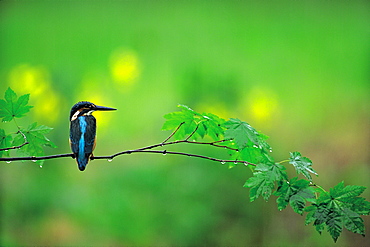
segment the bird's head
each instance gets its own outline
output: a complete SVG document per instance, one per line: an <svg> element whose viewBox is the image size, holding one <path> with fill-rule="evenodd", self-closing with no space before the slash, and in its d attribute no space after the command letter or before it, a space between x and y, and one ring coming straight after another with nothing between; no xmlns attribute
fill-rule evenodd
<svg viewBox="0 0 370 247"><path fill-rule="evenodd" d="M72 108L70 114L70 121L72 121L76 119L80 116L86 115L90 115L95 111L107 111L116 110L118 109L108 107L100 106L98 106L90 102L84 101L83 101L76 103Z"/></svg>

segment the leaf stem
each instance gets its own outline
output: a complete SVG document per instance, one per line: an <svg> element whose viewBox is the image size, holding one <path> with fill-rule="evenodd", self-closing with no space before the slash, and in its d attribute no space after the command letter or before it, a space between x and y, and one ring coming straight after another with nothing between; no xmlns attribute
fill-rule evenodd
<svg viewBox="0 0 370 247"><path fill-rule="evenodd" d="M195 129L194 130L185 140L186 141L188 141L189 140L191 136L193 136L198 129L199 125L200 124L197 124Z"/></svg>
<svg viewBox="0 0 370 247"><path fill-rule="evenodd" d="M316 187L322 191L320 192L322 192L326 193L327 191L319 185L318 185L314 183L310 184L310 186L312 186Z"/></svg>
<svg viewBox="0 0 370 247"><path fill-rule="evenodd" d="M13 120L18 130L18 131L14 133L16 134L20 134L22 135L24 139L24 143L20 145L16 146L9 147L5 148L0 148L0 151L3 151L13 149L18 149L30 143L27 141L27 137L25 135L20 129L20 128L17 123L14 117Z"/></svg>
<svg viewBox="0 0 370 247"><path fill-rule="evenodd" d="M161 144L163 144L167 142L179 129L185 122L181 122L183 123L180 123L178 127L171 133L172 134L168 136Z"/></svg>
<svg viewBox="0 0 370 247"><path fill-rule="evenodd" d="M291 161L289 160L284 160L277 163L280 164L285 163Z"/></svg>

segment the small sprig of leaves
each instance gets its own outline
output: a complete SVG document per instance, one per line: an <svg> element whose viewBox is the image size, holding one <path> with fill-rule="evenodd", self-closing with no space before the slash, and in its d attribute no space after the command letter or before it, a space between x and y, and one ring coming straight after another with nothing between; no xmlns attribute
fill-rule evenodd
<svg viewBox="0 0 370 247"><path fill-rule="evenodd" d="M290 152L290 158L276 163L271 155L272 149L266 141L268 137L255 129L247 123L235 118L231 118L227 121L213 114L207 113L199 113L184 105L179 105L182 111L165 114L166 121L163 126L162 130L170 130L175 131L169 136L177 140L193 138L191 139L196 140L209 137L227 149L230 159L239 162L229 163L230 168L245 162L253 171L253 175L245 182L244 187L250 188L250 198L251 202L262 196L266 201L273 195L277 196L276 202L279 210L283 210L289 205L297 213L301 215L307 211L306 224L312 223L320 234L325 228L336 242L344 227L350 231L364 235L365 231L363 221L360 215L370 215L370 203L360 196L366 187L358 186L344 186L343 181L328 192L318 185L313 183L312 174L318 176L317 172L312 168L312 161L298 152ZM289 179L283 162L293 165L298 175L302 174L304 178L300 180L297 176Z"/></svg>
<svg viewBox="0 0 370 247"><path fill-rule="evenodd" d="M32 156L40 156L44 155L44 151L43 147L49 147L56 148L56 145L44 135L50 132L52 128L42 125L37 125L36 121L25 128L18 125L15 119L25 117L26 115L33 106L28 106L29 97L28 93L17 98L17 94L9 87L5 92L4 99L0 99L0 117L4 123L11 121L15 123L17 130L13 133L6 134L4 129L0 129L0 157L9 157L10 153L10 150L17 150L17 155ZM40 166L43 164L43 160L38 160L37 162Z"/></svg>

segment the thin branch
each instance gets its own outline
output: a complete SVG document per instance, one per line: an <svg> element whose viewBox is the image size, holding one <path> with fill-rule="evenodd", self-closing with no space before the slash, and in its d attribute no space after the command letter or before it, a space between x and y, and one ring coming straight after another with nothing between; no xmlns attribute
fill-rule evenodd
<svg viewBox="0 0 370 247"><path fill-rule="evenodd" d="M25 142L24 143L20 145L7 148L1 148L0 151L6 151L12 149L18 149L30 143L28 142L26 137L22 131L21 133L20 129L17 133L20 133L23 137Z"/></svg>
<svg viewBox="0 0 370 247"><path fill-rule="evenodd" d="M197 124L195 129L194 130L185 140L186 141L187 141L191 138L189 137L192 137L198 129L199 125L200 124Z"/></svg>
<svg viewBox="0 0 370 247"><path fill-rule="evenodd" d="M95 156L91 157L91 160L102 159L112 160L114 158L120 155L136 153L154 153L166 155L166 154L170 154L186 156L191 157L196 157L209 160L220 162L223 164L228 163L235 163L233 164L242 163L248 165L256 166L256 164L245 161L237 160L228 160L215 158L201 155L185 153L181 152L176 152L164 150L145 150L145 148L140 149L123 151L109 156ZM36 156L24 157L4 158L0 158L0 161L14 161L29 160L33 161L50 159L68 157L74 157L74 154L70 153L71 154L62 154L46 156L34 157Z"/></svg>
<svg viewBox="0 0 370 247"><path fill-rule="evenodd" d="M180 125L171 133L172 134L168 136L162 143L163 144L167 142L179 129L185 122L184 122L180 123Z"/></svg>
<svg viewBox="0 0 370 247"><path fill-rule="evenodd" d="M248 165L256 166L256 164L245 161L239 160L228 160L215 158L201 155L185 153L181 152L176 152L164 150L150 150L152 149L166 145L170 145L182 143L190 143L197 144L212 145L217 142L206 143L198 142L192 142L185 140L176 141L172 142L156 144L133 150L128 150L116 153L112 155L106 156L95 156L91 157L91 160L100 159L104 159L111 160L116 157L120 155L136 153L149 153L170 154L186 156L192 157L196 157L209 160L220 162L223 164L226 163L242 163ZM31 160L33 161L51 159L57 158L70 157L74 158L74 153L68 154L62 154L46 156L34 157L36 156L24 157L20 157L8 158L4 157L0 158L0 161L8 161ZM224 147L222 146L216 145L216 147Z"/></svg>
<svg viewBox="0 0 370 247"><path fill-rule="evenodd" d="M74 157L74 154L72 153L68 154L59 154L55 155L43 156L35 157L37 156L22 157L18 157L8 158L4 157L0 158L0 161L16 161L29 160L33 161L42 160L58 158L69 157Z"/></svg>
<svg viewBox="0 0 370 247"><path fill-rule="evenodd" d="M235 160L227 160L210 157L201 155L185 153L181 152L176 152L164 150L145 150L138 149L134 150L129 150L117 153L110 156L95 156L90 159L104 159L111 160L116 157L120 155L136 153L156 153L165 155L168 154L181 155L191 157L196 157L209 160L220 162L223 164L228 163L235 163L233 164L242 163L248 165L256 166L256 164L245 161Z"/></svg>
<svg viewBox="0 0 370 247"><path fill-rule="evenodd" d="M195 144L200 144L209 145L222 148L228 149L236 151L240 151L237 149L226 146L214 144L217 143L226 141L228 140L220 140L222 141L209 142L205 142L189 141L180 141L183 142Z"/></svg>

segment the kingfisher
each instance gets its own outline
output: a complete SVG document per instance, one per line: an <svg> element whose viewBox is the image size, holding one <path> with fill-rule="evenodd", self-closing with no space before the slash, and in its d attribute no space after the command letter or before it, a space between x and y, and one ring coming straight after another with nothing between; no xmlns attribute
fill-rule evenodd
<svg viewBox="0 0 370 247"><path fill-rule="evenodd" d="M87 101L82 101L75 104L72 108L70 114L70 143L73 154L77 161L79 170L84 171L86 167L89 160L93 155L92 153L95 147L96 143L96 118L91 114L95 111L112 111L118 109L103 106L99 106Z"/></svg>

